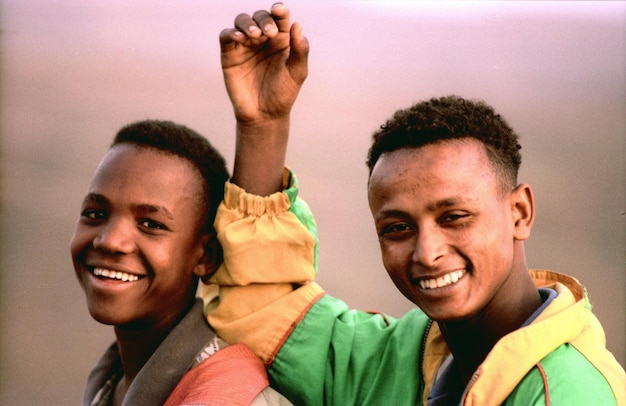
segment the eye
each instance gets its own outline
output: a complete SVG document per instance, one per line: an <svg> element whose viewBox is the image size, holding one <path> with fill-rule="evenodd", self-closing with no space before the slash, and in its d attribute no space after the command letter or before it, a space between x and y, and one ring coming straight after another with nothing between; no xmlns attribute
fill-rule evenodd
<svg viewBox="0 0 626 406"><path fill-rule="evenodd" d="M413 233L413 228L410 224L402 222L396 222L385 226L380 230L379 234L379 238L392 239L400 239L405 238Z"/></svg>
<svg viewBox="0 0 626 406"><path fill-rule="evenodd" d="M166 228L162 223L155 221L151 219L143 219L139 221L139 226L144 229L152 231L159 230L167 230L167 226Z"/></svg>
<svg viewBox="0 0 626 406"><path fill-rule="evenodd" d="M81 213L81 217L85 219L90 221L94 221L103 220L107 218L107 214L105 211L96 209L84 209Z"/></svg>
<svg viewBox="0 0 626 406"><path fill-rule="evenodd" d="M444 225L448 224L449 225L455 225L459 223L463 222L463 220L469 218L471 214L464 212L449 212L451 213L446 213L442 216L440 218L440 223Z"/></svg>

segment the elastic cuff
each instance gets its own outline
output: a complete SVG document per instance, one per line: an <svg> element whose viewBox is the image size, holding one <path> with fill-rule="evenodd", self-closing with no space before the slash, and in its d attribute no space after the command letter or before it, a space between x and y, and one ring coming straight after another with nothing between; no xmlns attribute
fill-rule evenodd
<svg viewBox="0 0 626 406"><path fill-rule="evenodd" d="M272 217L279 215L289 210L291 204L289 196L282 191L274 193L268 196L260 196L249 193L229 180L225 185L225 189L224 204L227 209L236 209L245 216L250 216L259 217L265 215ZM290 188L293 181L293 177L291 171L286 167L283 172L283 182L282 186L283 190Z"/></svg>

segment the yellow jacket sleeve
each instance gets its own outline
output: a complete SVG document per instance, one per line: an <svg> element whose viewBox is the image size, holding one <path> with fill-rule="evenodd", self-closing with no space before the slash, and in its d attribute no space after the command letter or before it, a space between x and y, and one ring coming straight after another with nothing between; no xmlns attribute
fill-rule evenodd
<svg viewBox="0 0 626 406"><path fill-rule="evenodd" d="M223 264L202 289L201 294L206 304L205 308L209 323L224 340L230 343L244 343L251 347L255 353L269 364L291 331L313 303L324 293L313 281L316 273L317 241L316 226L308 206L298 196L297 182L291 171L285 170L283 178L283 191L266 197L252 195L228 181L225 187L225 198L218 210L215 226L224 254ZM215 285L219 286L218 297L214 299Z"/></svg>

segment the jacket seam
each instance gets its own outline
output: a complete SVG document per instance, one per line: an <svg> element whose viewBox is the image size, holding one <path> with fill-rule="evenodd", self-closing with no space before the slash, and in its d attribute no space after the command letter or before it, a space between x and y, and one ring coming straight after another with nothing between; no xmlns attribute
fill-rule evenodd
<svg viewBox="0 0 626 406"><path fill-rule="evenodd" d="M321 292L313 298L307 306L302 310L297 318L291 323L290 327L286 330L275 349L273 350L268 359L265 363L266 368L270 368L273 362L282 348L285 343L289 338L291 334L296 327L305 317L312 306L318 301L327 293Z"/></svg>
<svg viewBox="0 0 626 406"><path fill-rule="evenodd" d="M547 376L544 369L543 368L540 363L537 363L536 366L541 376L543 383L544 387L544 391L545 401L546 406L550 406L550 400L548 382Z"/></svg>

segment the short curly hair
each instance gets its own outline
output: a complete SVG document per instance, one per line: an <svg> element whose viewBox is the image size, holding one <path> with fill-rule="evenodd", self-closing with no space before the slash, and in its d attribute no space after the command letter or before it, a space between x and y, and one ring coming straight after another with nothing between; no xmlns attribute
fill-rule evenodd
<svg viewBox="0 0 626 406"><path fill-rule="evenodd" d="M113 141L111 147L121 144L132 144L141 148L150 148L183 158L192 164L200 173L204 179L203 186L202 206L206 209L202 216L204 219L203 230L212 232L217 208L224 196L224 185L229 176L225 160L221 154L215 149L207 139L188 127L170 121L144 120L129 124L120 129Z"/></svg>
<svg viewBox="0 0 626 406"><path fill-rule="evenodd" d="M370 175L377 161L383 154L406 148L418 148L425 145L452 139L471 138L478 140L485 146L488 157L494 169L508 190L517 184L517 177L521 161L519 137L501 116L495 112L493 108L482 101L467 100L453 95L419 102L407 109L399 110L372 136L372 144L368 153L367 164Z"/></svg>

